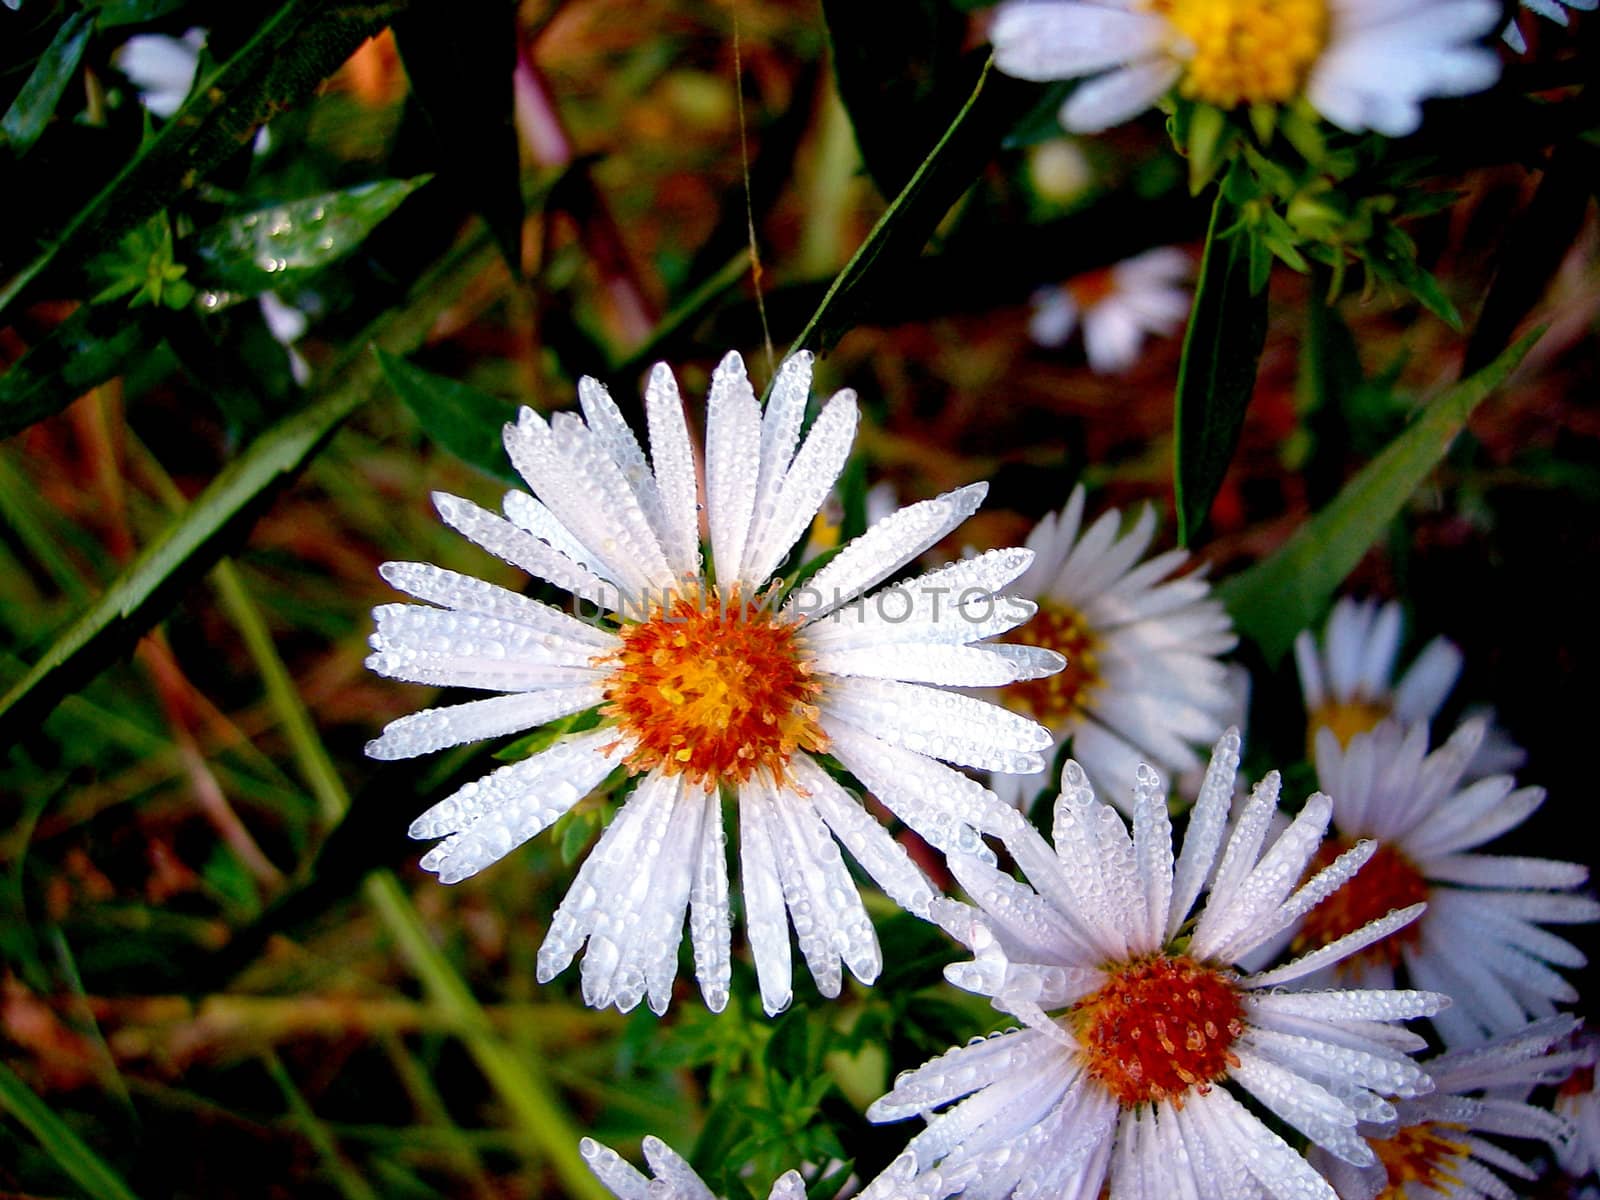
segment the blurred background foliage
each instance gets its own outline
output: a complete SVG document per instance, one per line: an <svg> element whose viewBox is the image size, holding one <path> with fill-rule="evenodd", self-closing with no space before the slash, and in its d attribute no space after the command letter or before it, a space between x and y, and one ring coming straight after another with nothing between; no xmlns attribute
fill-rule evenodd
<svg viewBox="0 0 1600 1200"><path fill-rule="evenodd" d="M939 982L955 948L882 901L885 978L826 1004L803 982L791 1012L766 1020L747 976L715 1018L685 996L665 1019L583 1009L573 973L536 987L532 956L574 862L605 816L592 804L482 878L445 890L416 871L408 820L495 747L399 766L366 762L362 742L423 699L362 669L371 605L391 600L376 564L409 557L521 584L438 525L426 498L437 487L488 500L508 477L496 430L513 406L571 407L578 375L600 375L634 416L642 366L665 357L695 395L725 348L741 348L760 379L791 341L822 350L818 388L856 387L868 414L841 509L844 535L860 527L865 485L886 481L903 502L986 477L991 497L947 551L1014 543L1081 478L1102 505L1152 501L1225 586L1256 681L1251 744L1260 768L1301 755L1303 730L1282 648L1339 587L1406 599L1414 645L1442 631L1468 650L1458 701L1492 702L1556 801L1527 837L1546 837L1589 795L1597 640L1589 572L1600 566L1595 92L1586 70L1600 25L1543 26L1492 94L1433 107L1422 135L1388 147L1369 137L1284 165L1256 152L1245 124L1203 131L1157 113L1093 140L1065 140L1054 122L1057 92L986 72L980 7L950 0L533 0L512 4L8 0L0 26L0 727L0 1190L33 1196L596 1196L574 1144L582 1132L625 1147L648 1131L685 1150L722 1195L748 1195L797 1162L881 1168L907 1137L860 1117L897 1071L995 1024L984 1004ZM1095 375L1077 345L1048 350L1028 338L1029 295L1161 244L1187 249L1201 281L1188 339L1156 339L1124 374ZM151 34L187 41L198 75L166 101L136 85L129 51ZM1535 321L1544 336L1501 355Z"/></svg>

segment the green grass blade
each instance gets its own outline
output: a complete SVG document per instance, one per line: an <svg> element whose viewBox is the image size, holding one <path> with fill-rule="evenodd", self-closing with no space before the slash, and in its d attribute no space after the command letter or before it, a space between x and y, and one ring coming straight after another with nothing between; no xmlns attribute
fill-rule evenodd
<svg viewBox="0 0 1600 1200"><path fill-rule="evenodd" d="M95 1200L138 1200L125 1182L17 1076L0 1062L0 1106L29 1131L65 1174Z"/></svg>
<svg viewBox="0 0 1600 1200"><path fill-rule="evenodd" d="M1338 496L1268 558L1220 585L1218 592L1240 632L1258 644L1270 663L1279 660L1298 632L1316 622L1334 592L1423 481L1442 460L1475 407L1505 381L1543 332L1542 328L1527 335L1481 371L1456 384L1427 404L1413 422L1344 486Z"/></svg>
<svg viewBox="0 0 1600 1200"><path fill-rule="evenodd" d="M520 487L526 486L510 464L503 446L503 426L517 419L517 406L462 383L425 371L399 357L377 351L377 360L388 383L416 416L424 433L453 455L498 480Z"/></svg>
<svg viewBox="0 0 1600 1200"><path fill-rule="evenodd" d="M93 27L93 17L80 12L69 16L63 23L0 122L0 131L19 157L32 147L44 130L77 70Z"/></svg>

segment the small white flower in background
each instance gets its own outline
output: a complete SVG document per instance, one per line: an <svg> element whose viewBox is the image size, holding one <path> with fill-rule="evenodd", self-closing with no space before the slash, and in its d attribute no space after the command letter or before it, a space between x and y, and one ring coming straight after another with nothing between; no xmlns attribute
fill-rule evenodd
<svg viewBox="0 0 1600 1200"><path fill-rule="evenodd" d="M1319 731L1314 751L1320 787L1333 797L1333 836L1318 858L1329 858L1357 839L1372 839L1378 846L1370 864L1349 884L1309 913L1296 934L1296 945L1311 947L1334 941L1392 907L1426 901L1429 910L1421 920L1340 964L1334 974L1364 986L1391 987L1402 964L1412 984L1450 994L1453 1006L1432 1019L1447 1044L1462 1045L1519 1029L1527 1019L1554 1015L1556 1002L1574 1003L1578 993L1552 968L1584 966L1584 954L1540 925L1591 922L1600 918L1600 903L1572 892L1587 880L1586 866L1539 858L1488 855L1470 852L1522 824L1543 802L1545 791L1536 787L1515 788L1512 777L1498 774L1461 787L1463 770L1474 755L1485 728L1482 719L1466 721L1443 746L1429 754L1427 728L1419 724L1407 731L1387 720L1342 747L1329 729Z"/></svg>
<svg viewBox="0 0 1600 1200"><path fill-rule="evenodd" d="M266 292L259 297L258 301L264 321L273 338L284 347L289 360L292 377L302 388L309 382L311 375L310 365L293 345L304 335L309 324L305 313L285 303L273 292Z"/></svg>
<svg viewBox="0 0 1600 1200"><path fill-rule="evenodd" d="M1600 4L1600 0L1520 0L1521 6L1564 27L1571 23L1566 9L1577 11L1595 11ZM1503 40L1518 53L1526 53L1528 46L1515 17L1506 26L1502 34Z"/></svg>
<svg viewBox="0 0 1600 1200"><path fill-rule="evenodd" d="M1396 682L1394 674L1403 631L1403 615L1399 602L1378 603L1341 597L1331 611L1320 641L1309 629L1298 633L1293 647L1307 714L1307 755L1313 752L1318 729L1330 728L1342 744L1390 716L1406 726L1433 721L1462 673L1463 652L1443 635L1431 639ZM1515 770L1525 762L1525 752L1494 724L1492 710L1478 710L1489 722L1479 749L1465 772L1468 780Z"/></svg>
<svg viewBox="0 0 1600 1200"><path fill-rule="evenodd" d="M649 1135L643 1139L642 1149L653 1176L649 1179L609 1148L586 1137L580 1141L580 1152L597 1178L620 1200L718 1200L692 1167L660 1139ZM942 1176L938 1172L918 1174L912 1156L903 1155L858 1193L853 1200L942 1200L962 1187L971 1173ZM768 1200L805 1200L808 1191L801 1173L790 1169L773 1182Z"/></svg>
<svg viewBox="0 0 1600 1200"><path fill-rule="evenodd" d="M1416 131L1424 98L1480 92L1499 78L1499 59L1476 42L1498 24L1502 9L1494 0L1010 0L998 9L990 30L997 67L1006 73L1030 80L1084 79L1061 107L1061 124L1073 132L1097 132L1135 117L1176 87L1182 95L1229 110L1240 104L1285 103L1302 94L1330 122L1352 132L1370 129L1392 137Z"/></svg>
<svg viewBox="0 0 1600 1200"><path fill-rule="evenodd" d="M1066 740L1102 796L1122 808L1129 804L1140 763L1149 762L1163 772L1178 773L1202 764L1194 747L1209 744L1225 728L1223 717L1235 704L1224 665L1216 659L1237 644L1230 619L1198 573L1170 579L1189 557L1183 550L1171 550L1141 563L1155 531L1155 511L1145 505L1130 530L1121 535L1122 515L1114 508L1083 528L1084 488L1077 486L1061 512L1046 515L1029 535L1027 546L1037 557L1012 586L1017 594L1039 601L1039 613L1016 636L1065 656L1068 665L1062 672L1005 688L996 695L1004 703L1041 721L1055 737L1048 759ZM991 786L1006 803L1020 807L1051 782L1046 770L1034 773L993 776Z"/></svg>
<svg viewBox="0 0 1600 1200"><path fill-rule="evenodd" d="M434 496L442 518L477 544L610 616L588 622L505 589L424 563L385 563L384 579L431 606L379 606L370 668L395 679L507 693L397 719L366 750L375 758L398 759L524 730L598 706L600 724L465 786L417 818L411 836L443 839L421 861L449 884L477 873L549 826L620 766L642 777L579 870L538 952L537 977L548 982L588 943L581 979L586 1003L628 1010L646 996L658 1014L668 1006L687 909L700 990L715 1011L728 1001L731 917L719 790L737 795L745 918L765 1009L776 1013L791 1001L790 918L819 991L837 996L844 967L869 983L881 969L881 948L836 839L898 905L931 920L945 903L895 840L812 755L826 750L935 848L986 853L980 835L1008 812L988 790L936 759L998 772L1038 772L1051 734L1035 722L950 688L1029 680L1061 668L1052 650L984 641L1030 618L1034 604L997 594L1033 562L1031 550L1001 549L867 593L953 530L980 505L986 485L971 485L886 515L784 599L772 573L806 531L846 462L859 418L853 392L836 393L799 441L812 373L809 353L784 362L763 413L737 354L729 354L713 374L706 425L704 493L675 380L663 363L652 371L646 393L650 461L603 386L585 377L578 388L584 415L522 413L504 435L511 460L539 498L510 491L503 518L455 496ZM703 570L698 536L702 501L710 532L710 562Z"/></svg>
<svg viewBox="0 0 1600 1200"><path fill-rule="evenodd" d="M1479 1134L1543 1141L1560 1152L1574 1132L1565 1118L1513 1097L1561 1078L1578 1056L1573 1050L1551 1052L1577 1027L1575 1018L1557 1017L1531 1024L1488 1044L1442 1054L1420 1063L1436 1084L1433 1094L1394 1102L1395 1119L1387 1124L1362 1123L1361 1130L1380 1162L1360 1169L1315 1147L1309 1157L1334 1185L1341 1200L1402 1200L1432 1196L1468 1200L1515 1200L1516 1194L1495 1171L1527 1181L1538 1175L1520 1158Z"/></svg>
<svg viewBox="0 0 1600 1200"><path fill-rule="evenodd" d="M1189 292L1181 284L1191 274L1190 259L1182 251L1169 247L1150 250L1107 269L1086 273L1058 286L1042 288L1033 294L1029 331L1035 341L1049 347L1062 346L1081 323L1086 354L1090 367L1099 374L1121 373L1136 363L1146 335L1169 336L1180 327L1190 308Z"/></svg>
<svg viewBox="0 0 1600 1200"><path fill-rule="evenodd" d="M113 54L113 62L138 90L145 107L157 116L169 118L180 108L192 87L206 35L203 29L191 28L180 38L157 34L142 34L131 37Z"/></svg>
<svg viewBox="0 0 1600 1200"><path fill-rule="evenodd" d="M1241 956L1274 937L1355 873L1373 849L1363 845L1300 883L1327 825L1332 804L1316 794L1268 849L1263 846L1280 787L1275 772L1261 782L1231 834L1224 836L1239 753L1238 733L1230 729L1217 744L1179 854L1175 858L1165 790L1153 770L1140 771L1131 835L1117 812L1096 799L1079 764L1068 762L1054 814L1054 849L1018 814L1002 834L1027 883L967 855L950 855L950 867L978 907L948 926L973 950L974 960L947 967L946 978L1021 1019L1026 1026L960 1047L904 1075L867 1112L876 1121L923 1115L929 1124L907 1145L922 1167L951 1172L982 1163L969 1200L1043 1196L1110 1200L1257 1197L1333 1200L1334 1192L1302 1156L1242 1105L1235 1092L1248 1093L1277 1118L1345 1162L1367 1167L1378 1160L1357 1129L1359 1121L1393 1119L1389 1096L1413 1097L1431 1089L1428 1077L1405 1054L1424 1041L1389 1023L1436 1012L1448 999L1428 992L1380 990L1285 992L1279 986L1341 959L1416 918L1420 905L1391 913L1342 941L1275 969L1246 976L1235 967ZM1215 865L1209 896L1192 922L1189 915Z"/></svg>

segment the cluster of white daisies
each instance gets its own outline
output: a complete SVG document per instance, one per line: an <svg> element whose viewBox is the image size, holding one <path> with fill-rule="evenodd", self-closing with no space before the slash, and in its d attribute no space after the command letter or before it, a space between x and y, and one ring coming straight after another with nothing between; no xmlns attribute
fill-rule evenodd
<svg viewBox="0 0 1600 1200"><path fill-rule="evenodd" d="M1296 647L1321 787L1291 815L1280 810L1278 774L1236 791L1245 696L1221 658L1235 643L1228 616L1178 550L1148 558L1155 514L1086 516L1081 488L1019 548L988 550L927 571L909 566L974 512L985 490L976 484L887 513L797 584L795 552L842 472L859 418L853 393L838 392L807 422L811 356L785 361L763 406L733 353L714 372L699 446L670 371L658 365L645 390L648 453L599 383L580 382L581 415L522 413L504 443L532 492L509 491L497 513L440 493L439 514L475 543L582 603L571 611L426 563L386 563L383 577L422 603L380 606L369 666L392 678L492 693L396 720L367 749L397 759L592 713L546 748L467 785L421 814L410 832L439 840L422 863L452 883L494 864L617 777L632 781L553 917L537 963L547 981L583 952L580 984L590 1005L667 1009L687 920L699 990L713 1010L729 1001L734 906L725 846L724 799L737 808L740 905L764 1007L773 1014L790 1004L794 945L824 996L838 995L846 968L865 984L878 977L883 954L846 857L903 908L942 927L972 954L946 975L1021 1023L908 1071L867 1113L874 1120L925 1119L903 1156L859 1194L868 1197L1356 1197L1513 1196L1504 1178L1530 1174L1522 1158L1483 1135L1544 1140L1585 1171L1573 1123L1528 1099L1591 1061L1559 1007L1577 999L1559 970L1582 964L1578 950L1546 927L1600 917L1575 864L1478 852L1531 814L1544 795L1498 772L1515 753L1476 716L1432 749L1429 728L1461 666L1456 649L1436 641L1395 684L1400 610L1341 601L1320 644L1307 633ZM711 1197L684 1161L653 1139L645 1144L655 1182L591 1141L583 1154L618 1197ZM968 899L947 898L863 802L857 785L942 855ZM1047 842L1026 814L1068 744ZM1443 1053L1418 1061L1429 1040L1398 1023L1426 1018ZM1175 780L1188 813L1180 846L1170 817ZM790 1172L771 1195L800 1200L805 1182Z"/></svg>

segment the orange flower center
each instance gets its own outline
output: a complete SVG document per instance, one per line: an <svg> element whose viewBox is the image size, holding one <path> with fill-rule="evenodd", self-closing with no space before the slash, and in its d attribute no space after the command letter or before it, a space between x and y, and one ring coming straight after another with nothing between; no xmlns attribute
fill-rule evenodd
<svg viewBox="0 0 1600 1200"><path fill-rule="evenodd" d="M1402 853L1389 844L1382 844L1357 874L1308 913L1293 946L1296 952L1318 948L1357 930L1397 908L1404 908L1427 900L1429 887L1420 870ZM1420 939L1418 925L1415 921L1342 961L1340 967L1361 962L1399 964L1402 949ZM1337 837L1324 842L1308 867L1308 875L1323 869L1354 843L1349 840Z"/></svg>
<svg viewBox="0 0 1600 1200"><path fill-rule="evenodd" d="M1239 1061L1229 1048L1243 1030L1241 1000L1233 979L1186 956L1157 955L1117 966L1099 991L1073 1005L1064 1018L1087 1055L1089 1073L1109 1090L1124 1107L1170 1098L1179 1106L1191 1087L1203 1094Z"/></svg>
<svg viewBox="0 0 1600 1200"><path fill-rule="evenodd" d="M1011 685L1005 693L1008 703L1021 708L1048 726L1059 729L1075 720L1087 706L1089 695L1100 682L1096 652L1097 638L1077 612L1064 606L1042 601L1035 616L1015 633L1016 640L1056 651L1066 659L1066 667L1056 674Z"/></svg>
<svg viewBox="0 0 1600 1200"><path fill-rule="evenodd" d="M1314 758L1316 733L1322 728L1329 728L1338 739L1341 746L1347 747L1354 736L1370 731L1391 714L1392 708L1388 701L1371 699L1359 695L1347 701L1333 700L1318 707L1309 714L1307 729L1307 758Z"/></svg>
<svg viewBox="0 0 1600 1200"><path fill-rule="evenodd" d="M1080 308L1085 311L1091 310L1103 301L1116 290L1116 283L1112 268L1103 268L1081 274L1068 281L1065 286L1068 292Z"/></svg>
<svg viewBox="0 0 1600 1200"><path fill-rule="evenodd" d="M743 600L735 591L724 603L714 588L692 596L675 596L647 619L619 630L623 648L604 659L616 665L606 682L606 704L602 711L636 742L625 763L632 773L658 769L670 774L682 773L712 791L720 782L741 783L760 770L776 781L784 778L790 757L799 749L824 750L828 741L818 726L815 699L820 689L795 648L796 625L775 615L765 604Z"/></svg>
<svg viewBox="0 0 1600 1200"><path fill-rule="evenodd" d="M1444 1134L1460 1135L1466 1132L1463 1126L1425 1122L1401 1128L1391 1139L1367 1139L1386 1171L1388 1184L1376 1200L1407 1200L1406 1184L1416 1182L1443 1196L1462 1183L1455 1171L1468 1156L1468 1148L1464 1143L1450 1140Z"/></svg>

